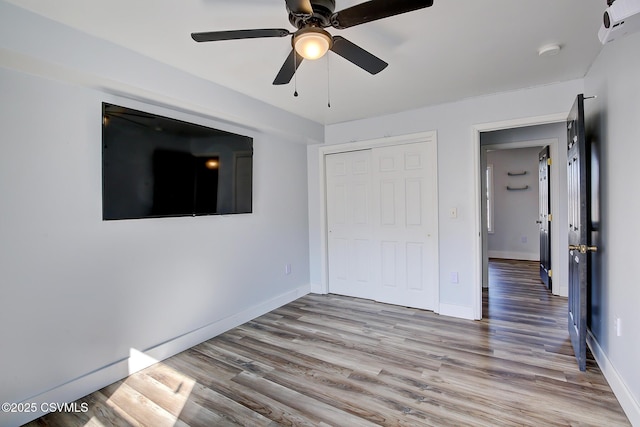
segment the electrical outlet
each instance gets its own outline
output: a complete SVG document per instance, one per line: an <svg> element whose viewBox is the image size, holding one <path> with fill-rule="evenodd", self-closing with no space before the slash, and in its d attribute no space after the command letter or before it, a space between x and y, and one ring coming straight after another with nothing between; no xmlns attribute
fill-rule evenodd
<svg viewBox="0 0 640 427"><path fill-rule="evenodd" d="M453 284L457 284L459 283L459 279L458 272L451 272L450 275L450 282Z"/></svg>

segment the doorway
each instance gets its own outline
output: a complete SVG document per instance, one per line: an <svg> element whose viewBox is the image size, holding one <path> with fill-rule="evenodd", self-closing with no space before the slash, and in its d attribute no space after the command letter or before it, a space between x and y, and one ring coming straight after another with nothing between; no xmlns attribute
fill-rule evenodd
<svg viewBox="0 0 640 427"><path fill-rule="evenodd" d="M562 113L557 115L492 123L474 126L474 146L477 168L477 205L476 216L478 231L478 243L477 250L478 258L477 269L478 285L475 291L475 314L477 319L482 319L482 286L488 284L488 236L486 207L486 154L493 144L493 149L508 149L549 145L551 156L554 161L555 166L551 168L552 188L551 204L553 216L557 218L566 218L567 212L567 179L566 168L561 167L566 163L566 153L564 149L566 142L566 131L563 124L566 119ZM557 267L553 272L555 279L552 291L554 295L567 296L567 253L560 248L567 245L567 228L566 221L556 221L551 224L551 243L552 265ZM482 136L494 132L500 136L489 143L481 144Z"/></svg>
<svg viewBox="0 0 640 427"><path fill-rule="evenodd" d="M483 159L486 159L486 180L482 186L487 189L486 208L481 212L487 220L482 220L487 229L487 252L489 258L496 258L535 261L540 260L539 229L538 221L539 200L538 157L543 144L555 143L555 140L539 140L535 141L524 141L513 148L504 148L499 145L482 145Z"/></svg>

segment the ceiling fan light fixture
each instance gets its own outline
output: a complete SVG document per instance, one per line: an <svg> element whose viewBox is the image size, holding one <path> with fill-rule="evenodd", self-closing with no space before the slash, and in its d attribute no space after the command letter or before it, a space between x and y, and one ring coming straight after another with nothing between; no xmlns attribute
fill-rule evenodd
<svg viewBox="0 0 640 427"><path fill-rule="evenodd" d="M314 60L323 57L332 46L332 37L328 32L320 28L314 27L307 27L296 32L292 40L292 43L297 53L305 59L310 60Z"/></svg>

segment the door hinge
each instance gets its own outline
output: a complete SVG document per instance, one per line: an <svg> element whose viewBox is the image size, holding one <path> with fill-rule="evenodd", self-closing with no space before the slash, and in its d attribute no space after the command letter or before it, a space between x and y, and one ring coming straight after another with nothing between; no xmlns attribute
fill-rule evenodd
<svg viewBox="0 0 640 427"><path fill-rule="evenodd" d="M548 277L552 277L552 271L550 268L548 271Z"/></svg>
<svg viewBox="0 0 640 427"><path fill-rule="evenodd" d="M551 222L552 222L552 214L548 214L548 221Z"/></svg>
<svg viewBox="0 0 640 427"><path fill-rule="evenodd" d="M547 160L547 165L552 165L552 160L553 159L549 158Z"/></svg>

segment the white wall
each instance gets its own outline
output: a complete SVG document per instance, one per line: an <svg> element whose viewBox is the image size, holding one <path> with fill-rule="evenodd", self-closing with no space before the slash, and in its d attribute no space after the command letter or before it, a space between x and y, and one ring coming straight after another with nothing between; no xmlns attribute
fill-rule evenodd
<svg viewBox="0 0 640 427"><path fill-rule="evenodd" d="M640 266L635 249L640 235L640 207L638 167L640 155L640 45L640 32L607 44L593 65L585 80L585 95L598 96L585 102L586 118L588 133L600 150L600 219L599 264L594 272L594 281L599 284L592 289L589 327L593 335L592 348L607 377L633 424L640 425L640 370L637 365L640 358L640 336L637 325L640 325ZM615 334L615 318L621 319L621 337Z"/></svg>
<svg viewBox="0 0 640 427"><path fill-rule="evenodd" d="M144 351L159 360L302 295L309 291L306 142L324 138L321 126L54 23L0 2L0 239L0 344L0 402L62 402L76 399L128 374L128 359L132 350ZM101 204L101 101L117 103L254 137L254 213L245 215L169 218L103 222ZM0 414L0 425L18 425L39 414ZM284 275L286 263L292 264L292 274Z"/></svg>
<svg viewBox="0 0 640 427"><path fill-rule="evenodd" d="M435 130L438 136L439 228L440 246L439 250L440 268L440 313L471 318L476 315L477 291L481 285L479 235L480 231L479 210L479 163L474 131L475 125L551 115L567 114L576 95L582 92L582 80L576 80L563 83L482 97L380 117L327 126L325 130L325 144L334 144ZM312 288L322 281L322 272L314 257L311 268ZM309 174L311 204L319 198L317 175ZM312 246L320 240L316 235L319 231L318 218L310 217L310 242ZM316 147L309 147L309 164L318 163ZM449 283L450 272L459 272L459 284ZM458 219L449 218L448 212L451 207L458 208Z"/></svg>
<svg viewBox="0 0 640 427"><path fill-rule="evenodd" d="M537 223L539 210L538 154L542 147L527 148L500 150L495 150L487 152L487 164L493 165L493 199L494 225L493 232L488 235L488 257L528 260L540 260L539 227ZM524 176L508 176L509 172L514 173L527 172ZM521 191L508 191L507 186L513 188L529 188Z"/></svg>

